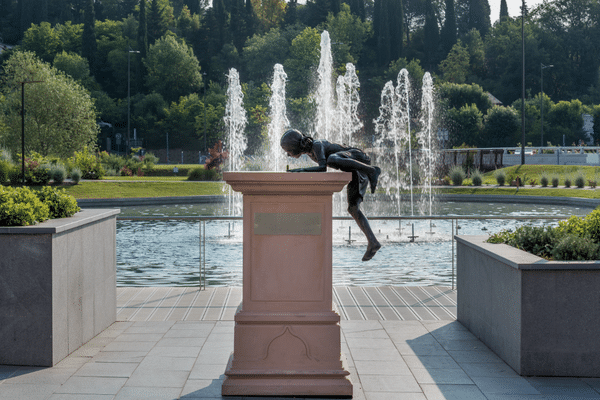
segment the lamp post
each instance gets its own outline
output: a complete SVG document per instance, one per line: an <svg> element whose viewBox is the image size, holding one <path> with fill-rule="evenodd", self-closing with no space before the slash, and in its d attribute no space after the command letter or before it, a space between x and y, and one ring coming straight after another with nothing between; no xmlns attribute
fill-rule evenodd
<svg viewBox="0 0 600 400"><path fill-rule="evenodd" d="M130 147L130 54L133 53L139 53L141 52L132 50L130 46L128 46L128 100L127 121L127 143L126 154L128 150L127 148Z"/></svg>
<svg viewBox="0 0 600 400"><path fill-rule="evenodd" d="M21 137L22 141L22 152L21 156L22 160L22 182L25 186L25 83L39 83L44 81L21 81L22 97L21 95L22 103L21 111L22 121L22 133Z"/></svg>
<svg viewBox="0 0 600 400"><path fill-rule="evenodd" d="M521 26L522 34L522 102L521 106L522 122L521 159L521 165L525 165L525 101L525 35L524 31L525 9L525 0L522 0L522 9L521 7L522 15L522 22Z"/></svg>
<svg viewBox="0 0 600 400"><path fill-rule="evenodd" d="M541 98L540 102L541 102L540 108L541 112L541 144L542 148L544 145L543 132L543 124L544 104L544 97L543 76L543 70L546 68L551 68L554 66L552 65L545 65L541 63Z"/></svg>

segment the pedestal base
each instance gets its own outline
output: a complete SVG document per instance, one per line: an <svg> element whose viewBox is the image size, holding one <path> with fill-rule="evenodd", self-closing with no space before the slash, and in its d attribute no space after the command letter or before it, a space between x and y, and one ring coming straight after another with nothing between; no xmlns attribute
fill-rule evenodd
<svg viewBox="0 0 600 400"><path fill-rule="evenodd" d="M234 350L225 373L226 377L222 387L222 395L249 396L333 396L352 397L352 384L347 378L349 372L344 368L341 357L339 315L334 312L282 312L278 313L266 312L247 312L241 311L236 314Z"/></svg>

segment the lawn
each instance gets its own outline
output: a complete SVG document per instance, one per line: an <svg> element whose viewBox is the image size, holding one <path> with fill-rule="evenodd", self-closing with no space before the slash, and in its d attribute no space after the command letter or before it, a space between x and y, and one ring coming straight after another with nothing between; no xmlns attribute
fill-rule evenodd
<svg viewBox="0 0 600 400"><path fill-rule="evenodd" d="M98 199L121 198L152 197L167 197L209 195L218 195L223 194L223 188L224 184L220 182L186 182L168 181L154 182L140 181L130 182L116 181L112 182L102 181L97 182L93 181L85 181L75 185L64 186L67 192L78 199Z"/></svg>

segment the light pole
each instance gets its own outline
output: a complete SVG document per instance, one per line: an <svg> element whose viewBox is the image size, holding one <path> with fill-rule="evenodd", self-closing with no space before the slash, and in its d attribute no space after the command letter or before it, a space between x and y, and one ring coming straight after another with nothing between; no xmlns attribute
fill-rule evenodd
<svg viewBox="0 0 600 400"><path fill-rule="evenodd" d="M126 154L130 145L130 54L133 53L139 53L141 52L132 50L130 46L128 46L128 100L127 121L127 139Z"/></svg>
<svg viewBox="0 0 600 400"><path fill-rule="evenodd" d="M39 83L44 81L21 81L22 96L22 105L21 109L22 123L22 152L21 156L22 160L22 182L25 186L25 83Z"/></svg>
<svg viewBox="0 0 600 400"><path fill-rule="evenodd" d="M522 27L521 25L522 31L522 105L521 103L522 125L521 161L521 165L525 165L525 101L525 35L524 31L525 9L525 0L522 0Z"/></svg>
<svg viewBox="0 0 600 400"><path fill-rule="evenodd" d="M544 146L543 131L543 124L544 104L544 97L543 76L543 70L546 68L551 68L554 66L552 65L545 65L541 63L541 98L540 102L541 102L540 108L541 112L541 144L542 148Z"/></svg>

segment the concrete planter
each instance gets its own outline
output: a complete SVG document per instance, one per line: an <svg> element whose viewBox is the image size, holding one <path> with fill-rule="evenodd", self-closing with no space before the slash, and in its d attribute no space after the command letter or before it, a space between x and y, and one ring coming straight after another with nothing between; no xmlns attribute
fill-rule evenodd
<svg viewBox="0 0 600 400"><path fill-rule="evenodd" d="M43 366L53 366L114 322L116 318L116 217L120 210L81 210L73 217L47 221L36 226L20 227L0 227L0 364Z"/></svg>
<svg viewBox="0 0 600 400"><path fill-rule="evenodd" d="M458 320L505 361L520 375L600 377L600 262L568 262L548 261L507 245L484 243L488 236L457 236L457 280Z"/></svg>

